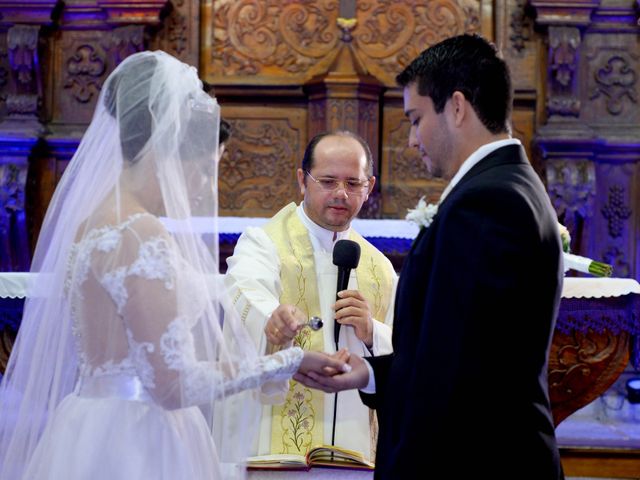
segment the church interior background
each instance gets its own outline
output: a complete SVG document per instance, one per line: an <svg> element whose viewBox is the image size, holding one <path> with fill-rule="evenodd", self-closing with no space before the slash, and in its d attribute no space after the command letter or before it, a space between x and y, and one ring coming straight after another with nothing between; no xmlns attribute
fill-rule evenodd
<svg viewBox="0 0 640 480"><path fill-rule="evenodd" d="M419 158L407 145L409 124L402 112L402 91L395 85L394 76L425 48L449 36L467 32L479 32L494 41L511 67L514 86L513 135L522 141L534 167L544 181L560 221L570 229L573 252L614 265L614 276L640 279L640 81L640 0L169 0L0 0L0 272L28 271L39 228L53 191L91 118L100 89L109 73L128 55L146 49L161 49L198 68L201 79L221 104L223 116L231 122L234 132L220 166L220 216L268 217L289 201L300 200L294 175L308 140L321 131L340 128L357 132L367 140L374 155L375 189L359 216L368 219L400 219L423 196L436 202L445 184L428 176ZM4 369L19 322L14 304L0 307L0 374ZM635 478L640 478L640 452L625 452L637 468ZM640 331L631 331L627 342L638 342ZM640 371L627 364L625 375L640 375ZM398 251L385 252L397 261Z"/></svg>

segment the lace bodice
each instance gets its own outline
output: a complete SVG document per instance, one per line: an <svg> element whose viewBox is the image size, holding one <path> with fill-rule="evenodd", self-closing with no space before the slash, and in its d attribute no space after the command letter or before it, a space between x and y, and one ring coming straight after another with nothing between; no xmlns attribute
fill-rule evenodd
<svg viewBox="0 0 640 480"><path fill-rule="evenodd" d="M205 403L228 394L260 386L267 381L287 379L297 370L303 355L301 349L293 348L262 357L249 356L236 360L215 342L222 342L221 336L202 337L202 322L211 321L218 306L202 275L194 270L180 255L178 246L156 218L148 214L138 214L115 226L106 226L89 231L82 240L73 246L69 259L66 288L70 302L79 357L81 378L113 376L136 377L155 401L169 409ZM220 332L220 325L214 325L212 331ZM202 361L214 357L218 361ZM202 351L210 354L203 357Z"/></svg>

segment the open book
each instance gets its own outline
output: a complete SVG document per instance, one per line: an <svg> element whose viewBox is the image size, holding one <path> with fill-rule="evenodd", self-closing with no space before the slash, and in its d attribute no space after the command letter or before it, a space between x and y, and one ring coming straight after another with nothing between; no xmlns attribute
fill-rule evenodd
<svg viewBox="0 0 640 480"><path fill-rule="evenodd" d="M285 454L274 454L249 457L247 461L247 468L251 470L308 470L314 467L321 467L366 470L374 470L374 464L367 459L362 453L335 446L325 445L321 445L310 449L307 455Z"/></svg>

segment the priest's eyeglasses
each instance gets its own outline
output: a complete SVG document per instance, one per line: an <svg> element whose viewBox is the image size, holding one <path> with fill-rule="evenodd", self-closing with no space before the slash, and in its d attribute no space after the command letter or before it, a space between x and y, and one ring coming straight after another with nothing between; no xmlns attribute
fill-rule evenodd
<svg viewBox="0 0 640 480"><path fill-rule="evenodd" d="M367 190L369 186L369 181L355 180L352 179L340 180L330 177L323 177L317 178L313 177L309 171L305 171L311 180L320 186L321 189L328 192L332 192L339 188L341 185L346 192L351 195L363 195Z"/></svg>

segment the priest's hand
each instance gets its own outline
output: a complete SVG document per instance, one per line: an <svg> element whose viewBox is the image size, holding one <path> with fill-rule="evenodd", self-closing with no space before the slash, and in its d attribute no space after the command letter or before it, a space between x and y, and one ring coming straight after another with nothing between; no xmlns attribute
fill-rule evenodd
<svg viewBox="0 0 640 480"><path fill-rule="evenodd" d="M369 382L369 372L364 360L360 357L356 355L349 355L348 364L352 369L348 372L331 375L327 370L310 369L306 371L299 369L293 378L297 381L311 388L317 389L329 393L352 389L358 389L366 387Z"/></svg>
<svg viewBox="0 0 640 480"><path fill-rule="evenodd" d="M270 314L264 328L264 331L268 341L273 345L281 346L291 342L298 332L304 325L305 321L305 317L302 311L293 305L281 304Z"/></svg>
<svg viewBox="0 0 640 480"><path fill-rule="evenodd" d="M370 349L373 347L373 321L371 311L367 301L359 291L355 290L344 290L338 293L339 298L334 305L335 315L336 321L342 325L349 325L353 326L357 337Z"/></svg>

